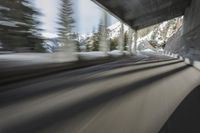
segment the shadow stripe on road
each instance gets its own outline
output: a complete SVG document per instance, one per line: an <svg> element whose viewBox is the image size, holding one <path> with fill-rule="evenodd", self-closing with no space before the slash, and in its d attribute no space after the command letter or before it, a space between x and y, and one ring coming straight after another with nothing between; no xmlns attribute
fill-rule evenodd
<svg viewBox="0 0 200 133"><path fill-rule="evenodd" d="M30 88L26 88L12 90L7 92L3 93L0 94L0 107L6 106L10 104L14 104L21 101L26 100L31 98L49 94L55 92L62 91L60 90L71 88L76 89L76 87L77 87L93 83L102 82L111 79L117 78L121 76L126 76L134 73L138 73L142 71L146 71L152 69L161 68L159 67L164 67L177 64L180 63L182 63L182 61L172 61L174 62L169 62L161 64L151 66L147 66L140 68L135 69L121 72L113 74L107 76L103 76L95 78L90 78L78 80L78 79L70 81L64 81L62 84L61 82L52 86L48 85L50 84L45 84L49 86L42 86Z"/></svg>
<svg viewBox="0 0 200 133"><path fill-rule="evenodd" d="M58 124L58 122L60 122L68 120L73 119L74 116L79 115L84 112L92 109L108 102L117 98L119 98L126 95L127 94L132 93L137 90L145 86L147 86L154 83L164 79L181 72L191 67L192 66L184 65L174 69L171 69L165 72L155 75L149 77L139 81L125 85L126 86L110 89L108 91L98 94L96 94L86 98L79 101L75 104L69 106L65 105L62 105L62 107L58 108L52 112L50 111L46 112L46 113L36 117L31 116L30 118L25 121L21 121L10 126L7 122L8 125L4 125L4 128L2 128L3 133L4 132L13 132L17 133L26 132L28 131L30 133L39 131L46 128L47 127L55 125L53 124Z"/></svg>
<svg viewBox="0 0 200 133"><path fill-rule="evenodd" d="M13 88L17 88L23 86L24 86L35 83L47 80L58 78L63 78L68 77L72 75L73 75L73 79L75 77L85 76L83 75L93 74L101 72L105 72L110 70L119 69L123 67L137 66L138 65L151 64L164 62L176 60L178 59L158 59L160 60L152 59L151 60L147 59L146 60L140 59L131 58L129 59L121 60L113 62L111 62L99 65L91 66L87 68L84 68L75 70L58 72L57 74L50 74L48 75L35 78L33 77L28 79L24 81L24 80L18 82L14 82L6 85L1 86L0 92L4 92L13 89L12 85L13 86L16 86ZM126 64L128 63L126 62L132 62L130 63ZM140 63L137 63L138 62Z"/></svg>
<svg viewBox="0 0 200 133"><path fill-rule="evenodd" d="M130 65L136 66L139 65L151 64L164 62L176 60L179 60L176 58L172 58L174 59L166 59L162 60L164 59L160 60L143 60L139 62L133 63L135 64L131 63L126 65L122 65L122 67L128 67Z"/></svg>

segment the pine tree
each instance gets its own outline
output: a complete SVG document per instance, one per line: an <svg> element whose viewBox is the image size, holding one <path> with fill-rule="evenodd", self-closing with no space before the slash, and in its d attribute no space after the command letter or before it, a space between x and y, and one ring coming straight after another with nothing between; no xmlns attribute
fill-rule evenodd
<svg viewBox="0 0 200 133"><path fill-rule="evenodd" d="M61 9L59 17L59 21L58 23L60 27L58 29L59 40L63 43L66 44L66 42L68 42L71 38L70 33L71 35L72 30L74 25L73 25L75 21L74 20L72 16L73 15L72 4L70 0L62 0L61 7Z"/></svg>
<svg viewBox="0 0 200 133"><path fill-rule="evenodd" d="M93 47L92 51L99 51L99 45L100 41L99 38L99 34L98 33L94 33L93 40Z"/></svg>
<svg viewBox="0 0 200 133"><path fill-rule="evenodd" d="M62 46L58 48L58 52L54 55L56 55L58 60L62 62L68 61L77 60L77 56L76 56L75 52L77 49L77 45L80 45L78 44L77 44L76 40L74 40L72 31L74 26L75 20L74 22L73 15L72 4L71 0L61 0L61 3L59 17L58 25L59 23L58 32L58 39L61 45Z"/></svg>
<svg viewBox="0 0 200 133"><path fill-rule="evenodd" d="M87 46L87 51L99 51L100 50L101 36L102 36L103 24L102 19L100 19L98 26L97 33L93 27L93 36L89 38L88 39L87 44L86 48Z"/></svg>
<svg viewBox="0 0 200 133"><path fill-rule="evenodd" d="M3 48L7 50L16 50L17 48L24 47L31 49L29 50L40 52L45 50L42 46L43 40L40 35L39 32L41 29L38 28L39 24L41 24L39 20L38 22L37 16L42 15L34 8L33 3L27 0L15 0L9 1L11 0L6 0L4 1L0 1L0 4L3 8L0 9L1 13L0 15L1 19L0 30L0 40L2 43Z"/></svg>
<svg viewBox="0 0 200 133"><path fill-rule="evenodd" d="M113 50L117 50L118 42L118 38L112 38L114 39L110 39L110 50L112 51Z"/></svg>

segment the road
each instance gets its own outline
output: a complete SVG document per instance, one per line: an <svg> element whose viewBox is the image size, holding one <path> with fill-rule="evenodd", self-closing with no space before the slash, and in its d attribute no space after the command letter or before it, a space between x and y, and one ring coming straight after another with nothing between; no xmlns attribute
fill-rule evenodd
<svg viewBox="0 0 200 133"><path fill-rule="evenodd" d="M190 93L199 88L200 80L200 71L186 64L182 60L161 56L154 56L139 58L134 57L100 65L59 73L6 85L1 87L2 90L7 90L0 93L0 132L3 133L159 133L157 132L166 133L173 132L176 126L176 132L180 131L180 126L176 122L181 122L180 117L177 117L177 111L181 110L180 104L184 108L186 104L182 104L186 99L191 98ZM194 112L197 118L200 113ZM179 118L178 120L174 122L174 118ZM178 114L184 115L184 111ZM195 100L197 105L198 98ZM192 107L193 111L196 109ZM172 125L170 123L176 123ZM181 128L187 128L186 126Z"/></svg>

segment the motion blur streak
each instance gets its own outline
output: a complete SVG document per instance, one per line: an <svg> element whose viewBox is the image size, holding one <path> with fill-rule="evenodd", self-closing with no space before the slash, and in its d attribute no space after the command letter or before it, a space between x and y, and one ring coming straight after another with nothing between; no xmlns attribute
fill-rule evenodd
<svg viewBox="0 0 200 133"><path fill-rule="evenodd" d="M127 133L134 132L138 132L142 133L147 131L151 133L158 132L169 117L186 95L196 87L200 81L200 72L192 67L187 65L179 59L173 59L168 57L155 55L150 57L150 56L136 59L136 57L96 66L71 71L62 73L48 75L37 79L31 79L8 85L3 86L4 89L8 88L8 91L3 91L0 95L1 100L0 123L0 128L1 132L9 133L36 132L51 132L53 133L58 131L62 133L68 132L70 133L79 132L83 133L104 132ZM189 75L193 75L193 79L187 76Z"/></svg>
<svg viewBox="0 0 200 133"><path fill-rule="evenodd" d="M200 133L200 110L199 106L200 84L200 51L199 43L200 31L199 21L200 15L200 0L0 0L0 133ZM115 15L119 20L113 17L111 14Z"/></svg>

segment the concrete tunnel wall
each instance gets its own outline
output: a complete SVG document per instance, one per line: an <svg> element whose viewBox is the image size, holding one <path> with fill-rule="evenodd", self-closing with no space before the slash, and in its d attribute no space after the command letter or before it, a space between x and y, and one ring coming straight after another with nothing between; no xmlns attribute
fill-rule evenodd
<svg viewBox="0 0 200 133"><path fill-rule="evenodd" d="M165 50L175 54L178 54L184 57L191 58L189 59L195 60L199 60L200 62L200 0L192 0L190 5L185 11L183 25L182 29L171 38L167 43Z"/></svg>

